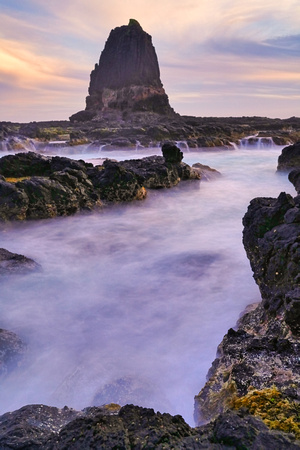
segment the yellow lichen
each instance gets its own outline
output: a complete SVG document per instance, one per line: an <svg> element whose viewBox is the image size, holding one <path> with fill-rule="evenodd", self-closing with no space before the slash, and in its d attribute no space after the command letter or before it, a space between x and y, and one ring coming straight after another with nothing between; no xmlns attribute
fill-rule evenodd
<svg viewBox="0 0 300 450"><path fill-rule="evenodd" d="M15 183L25 180L32 178L29 176L25 176L23 177L5 177L6 182Z"/></svg>
<svg viewBox="0 0 300 450"><path fill-rule="evenodd" d="M232 407L235 409L246 408L249 412L249 413L260 417L269 428L283 431L289 433L293 433L298 438L300 438L300 403L292 401L287 398L274 386L273 387L261 390L250 390L244 397L236 398L232 401Z"/></svg>

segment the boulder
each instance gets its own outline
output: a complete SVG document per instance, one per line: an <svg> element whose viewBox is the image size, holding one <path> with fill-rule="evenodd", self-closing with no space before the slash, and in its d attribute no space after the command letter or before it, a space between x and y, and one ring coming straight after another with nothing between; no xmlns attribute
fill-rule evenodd
<svg viewBox="0 0 300 450"><path fill-rule="evenodd" d="M300 142L288 146L283 149L281 154L278 158L278 163L277 170L280 171L289 171L295 168L300 168Z"/></svg>
<svg viewBox="0 0 300 450"><path fill-rule="evenodd" d="M92 165L81 160L77 161L69 158L56 156L53 157L41 155L34 152L28 152L24 153L19 153L11 155L7 155L0 158L0 174L7 178L11 177L16 178L35 176L48 176L54 172L63 170L67 168L78 170L84 170Z"/></svg>
<svg viewBox="0 0 300 450"><path fill-rule="evenodd" d="M138 177L131 171L125 169L122 165L117 162L109 160L104 160L103 166L89 171L89 175L94 187L100 192L101 199L108 202L119 202L137 200L145 198L146 194L146 190L143 187Z"/></svg>
<svg viewBox="0 0 300 450"><path fill-rule="evenodd" d="M165 143L162 147L162 152L163 156L165 159L166 163L179 163L181 162L183 158L183 154L178 147L169 143Z"/></svg>
<svg viewBox="0 0 300 450"><path fill-rule="evenodd" d="M195 179L201 179L198 173L185 163L179 162L175 163L167 162L164 157L154 155L137 160L128 160L118 163L124 168L133 172L139 177L140 181L144 187L152 189L169 188L176 185L180 180Z"/></svg>

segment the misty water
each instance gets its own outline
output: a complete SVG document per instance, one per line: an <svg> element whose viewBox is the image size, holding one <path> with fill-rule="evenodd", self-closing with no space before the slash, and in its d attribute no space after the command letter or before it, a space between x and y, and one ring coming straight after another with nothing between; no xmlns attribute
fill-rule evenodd
<svg viewBox="0 0 300 450"><path fill-rule="evenodd" d="M193 426L194 397L204 385L207 372L215 356L218 345L229 328L234 327L240 314L247 305L260 300L259 291L253 280L251 270L242 243L242 219L252 198L259 196L278 196L281 191L296 193L284 174L276 173L277 159L282 147L264 149L212 150L184 153L184 162L208 164L222 173L222 177L210 182L187 181L169 190L150 191L147 200L107 208L100 212L42 221L1 226L1 247L30 257L42 265L42 272L26 276L8 278L1 282L1 327L16 332L28 346L25 362L3 382L0 394L0 413L11 411L27 404L40 403L61 407L65 405L78 409L91 405L112 402L134 403L172 414L180 414ZM150 151L71 155L75 158L107 157L123 159L161 153L158 149Z"/></svg>

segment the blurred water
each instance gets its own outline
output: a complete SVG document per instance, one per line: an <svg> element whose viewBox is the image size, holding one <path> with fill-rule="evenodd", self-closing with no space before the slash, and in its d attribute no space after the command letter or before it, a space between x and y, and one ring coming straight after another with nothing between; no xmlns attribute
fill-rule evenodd
<svg viewBox="0 0 300 450"><path fill-rule="evenodd" d="M242 218L251 199L257 196L277 196L282 190L296 195L286 175L276 173L277 160L281 147L264 150L217 150L185 153L184 161L190 164L201 162L219 170L224 176L210 183L189 181L169 190L152 191L145 201L111 207L99 213L3 226L1 230L1 247L31 257L42 265L43 272L20 278L8 278L1 286L1 327L16 332L28 345L27 362L3 383L0 394L1 413L32 403L81 408L93 404L95 395L106 385L124 377L133 382L134 394L125 393L126 401L182 416L193 425L193 398L204 384L207 372L215 356L217 346L229 328L235 325L239 315L247 305L260 299L242 243ZM71 155L76 158L107 157L121 159L144 156L148 153L159 153L157 149L152 151ZM104 400L116 401L112 394Z"/></svg>

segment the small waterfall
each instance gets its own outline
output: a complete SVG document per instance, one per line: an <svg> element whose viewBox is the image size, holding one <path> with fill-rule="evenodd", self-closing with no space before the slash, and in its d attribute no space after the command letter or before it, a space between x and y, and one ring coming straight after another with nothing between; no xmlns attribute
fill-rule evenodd
<svg viewBox="0 0 300 450"><path fill-rule="evenodd" d="M136 140L136 149L135 149L136 151L141 150L145 148L140 142L139 140Z"/></svg>
<svg viewBox="0 0 300 450"><path fill-rule="evenodd" d="M12 136L4 138L1 142L0 140L0 151L3 152L8 152L33 151L33 152L37 151L37 142L32 139L29 139L25 137L21 137Z"/></svg>
<svg viewBox="0 0 300 450"><path fill-rule="evenodd" d="M188 152L190 151L187 141L175 141L176 145L179 149L184 150Z"/></svg>
<svg viewBox="0 0 300 450"><path fill-rule="evenodd" d="M239 144L239 148L242 149L265 149L270 148L275 146L275 144L272 138L273 137L259 137L257 133L256 135L246 137L241 139Z"/></svg>
<svg viewBox="0 0 300 450"><path fill-rule="evenodd" d="M230 144L233 148L234 150L238 150L239 148L239 147L236 143L232 142L230 142Z"/></svg>

